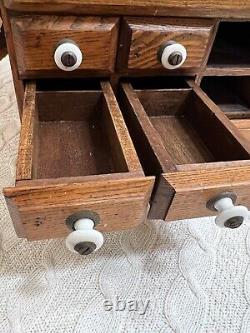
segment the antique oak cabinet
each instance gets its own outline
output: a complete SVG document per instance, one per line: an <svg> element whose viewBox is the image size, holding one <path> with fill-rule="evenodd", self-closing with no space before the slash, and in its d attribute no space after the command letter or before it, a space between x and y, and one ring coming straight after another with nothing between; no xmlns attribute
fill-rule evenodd
<svg viewBox="0 0 250 333"><path fill-rule="evenodd" d="M146 217L169 221L217 214L215 221L219 227L235 228L248 221L250 198L250 1L236 0L121 0L1 0L1 12L11 64L21 119L21 129L15 186L3 189L17 235L32 240L65 237L67 246L71 251L86 255L101 247L104 239L102 233L132 228L144 221Z"/></svg>

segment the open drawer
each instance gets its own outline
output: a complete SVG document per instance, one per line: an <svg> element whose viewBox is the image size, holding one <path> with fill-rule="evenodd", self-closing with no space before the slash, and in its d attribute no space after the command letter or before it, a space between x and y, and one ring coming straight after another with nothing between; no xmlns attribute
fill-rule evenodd
<svg viewBox="0 0 250 333"><path fill-rule="evenodd" d="M94 83L74 80L73 81L30 82L26 84L20 143L17 164L16 187L5 188L4 193L18 236L34 240L62 237L70 232L65 223L68 217L79 212L86 212L87 216L97 216L97 230L108 231L130 228L142 222L146 215L149 200L155 177L145 177L131 139L129 135L117 102L109 82Z"/></svg>
<svg viewBox="0 0 250 333"><path fill-rule="evenodd" d="M226 192L234 195L237 199L236 203L250 207L250 163L249 158L250 144L227 117L208 97L201 89L193 83L182 82L177 78L158 78L156 82L152 79L148 81L143 78L122 83L121 88L120 100L129 130L145 171L146 175L157 174L157 179L153 194L149 216L153 218L159 218L169 220L174 220L204 216L215 215L215 212L211 210L210 200Z"/></svg>

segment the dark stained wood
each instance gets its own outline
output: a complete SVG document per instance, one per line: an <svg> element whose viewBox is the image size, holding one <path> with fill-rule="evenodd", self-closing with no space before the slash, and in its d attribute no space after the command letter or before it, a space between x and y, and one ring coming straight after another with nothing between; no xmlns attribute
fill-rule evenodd
<svg viewBox="0 0 250 333"><path fill-rule="evenodd" d="M179 71L192 70L198 69L203 62L205 56L205 52L208 46L214 24L213 20L174 19L152 18L154 19L140 18L127 18L126 22L128 26L126 30L131 32L122 43L123 46L119 56L123 57L124 63L120 63L120 67L130 70L159 70L169 72L169 70L164 69L157 56L159 50L162 44L168 41L175 41L185 46L187 50L187 59ZM128 62L122 52L127 52L127 49L129 50ZM124 47L125 42L126 43L130 44L130 48ZM131 41L128 40L129 36L131 36Z"/></svg>
<svg viewBox="0 0 250 333"><path fill-rule="evenodd" d="M60 41L66 38L71 39L77 44L82 51L83 55L83 59L82 63L77 71L89 70L93 71L112 72L115 65L117 40L118 34L118 18L81 17L63 16L65 17L51 16L24 16L11 18L11 23L19 73L24 78L29 76L29 71L33 75L35 71L39 77L39 72L46 71L47 76L53 76L54 72L62 72L55 63L54 58L54 53L57 46ZM65 71L63 75L67 76L69 74Z"/></svg>
<svg viewBox="0 0 250 333"><path fill-rule="evenodd" d="M4 0L5 5L10 9L18 11L45 12L65 12L77 14L84 13L82 14L119 15L134 15L161 16L177 16L200 17L250 18L250 5L248 1L242 0L237 0L233 1L229 0L162 0L155 1L149 0L134 0L132 3L131 0L111 0L107 1L93 0L54 0L46 1L46 7L43 0Z"/></svg>
<svg viewBox="0 0 250 333"><path fill-rule="evenodd" d="M250 50L250 43L248 38L246 38L246 33L250 28L250 22L221 22L219 26L218 30L212 50L209 59L208 64L217 67L226 67L235 66L250 67L250 60L249 56Z"/></svg>
<svg viewBox="0 0 250 333"><path fill-rule="evenodd" d="M250 118L250 97L249 93L250 81L248 77L211 77L205 78L202 82L202 88L209 96L220 108L230 119L245 118Z"/></svg>

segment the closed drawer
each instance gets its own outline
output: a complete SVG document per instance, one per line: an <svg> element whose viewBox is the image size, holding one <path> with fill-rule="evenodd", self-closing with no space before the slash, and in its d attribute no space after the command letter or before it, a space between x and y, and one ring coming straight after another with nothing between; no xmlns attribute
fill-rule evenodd
<svg viewBox="0 0 250 333"><path fill-rule="evenodd" d="M204 20L161 18L128 18L123 22L120 46L119 59L118 65L122 71L159 71L167 73L172 73L177 71L181 73L195 73L201 65L206 54L207 47L210 40L213 27L213 21L208 20ZM171 52L168 52L167 47L171 44ZM169 61L173 64L168 67ZM177 50L173 45L177 45ZM164 62L163 59L163 50L164 52Z"/></svg>
<svg viewBox="0 0 250 333"><path fill-rule="evenodd" d="M209 201L214 198L224 193L233 193L237 198L236 203L250 207L250 165L249 160L250 144L221 110L218 106L211 101L201 88L192 83L186 84L181 84L177 81L158 78L155 84L151 79L148 84L145 80L141 81L134 81L123 83L121 89L121 103L126 121L146 174L157 174L157 180L151 204L150 217L171 220L175 220L212 215L216 213L209 209Z"/></svg>
<svg viewBox="0 0 250 333"><path fill-rule="evenodd" d="M118 19L110 17L105 18L95 17L31 16L24 16L12 18L11 23L19 73L22 78L31 77L53 77L56 75L75 75L92 71L100 73L108 73L113 71L115 63L118 29ZM59 68L54 59L56 49L64 42L69 42L75 45L72 50L69 48L63 51L73 52L74 57L71 61L76 65L74 67L68 66L65 71ZM69 61L66 56L65 62ZM77 46L78 51L74 50ZM59 56L63 55L62 51Z"/></svg>
<svg viewBox="0 0 250 333"><path fill-rule="evenodd" d="M18 157L16 183L15 187L6 188L4 192L13 221L18 235L32 240L61 237L70 232L65 223L66 219L73 214L84 211L98 216L99 223L96 228L102 231L120 230L130 228L142 222L145 217L149 199L154 181L154 177L145 177L109 82L104 81L99 84L74 80L66 83L31 82L26 85L19 152Z"/></svg>

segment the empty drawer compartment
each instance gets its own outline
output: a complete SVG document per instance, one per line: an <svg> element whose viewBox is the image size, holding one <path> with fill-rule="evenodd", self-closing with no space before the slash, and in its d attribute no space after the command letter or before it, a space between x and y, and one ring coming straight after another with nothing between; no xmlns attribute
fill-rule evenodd
<svg viewBox="0 0 250 333"><path fill-rule="evenodd" d="M214 214L206 208L206 204L211 197L227 190L231 190L238 185L237 180L239 174L232 167L236 165L245 168L244 180L249 184L249 158L250 146L237 129L224 114L206 95L198 86L191 82L187 85L170 88L171 81L166 78L155 82L155 88L142 86L135 81L122 83L120 100L125 118L139 156L145 171L146 175L156 174L158 178L152 199L150 217L172 220L210 215ZM243 200L250 202L250 196ZM247 187L243 190L250 192ZM244 192L239 190L238 195Z"/></svg>

